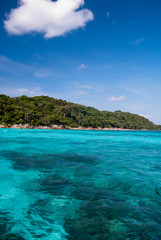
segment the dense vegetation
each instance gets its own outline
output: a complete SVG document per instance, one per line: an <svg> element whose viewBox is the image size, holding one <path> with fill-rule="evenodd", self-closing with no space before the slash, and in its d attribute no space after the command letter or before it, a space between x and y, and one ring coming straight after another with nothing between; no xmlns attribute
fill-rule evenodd
<svg viewBox="0 0 161 240"><path fill-rule="evenodd" d="M145 118L138 115L125 112L118 111L114 112L104 111L100 111L94 108L72 103L65 101L56 99L46 96L42 96L30 97L24 96L11 98L5 95L0 95L0 124L10 125L15 124L30 124L36 126L49 126L54 124L67 126L74 127L91 127L95 128L99 127L106 128L111 128L138 129L161 129L161 127L154 124Z"/></svg>

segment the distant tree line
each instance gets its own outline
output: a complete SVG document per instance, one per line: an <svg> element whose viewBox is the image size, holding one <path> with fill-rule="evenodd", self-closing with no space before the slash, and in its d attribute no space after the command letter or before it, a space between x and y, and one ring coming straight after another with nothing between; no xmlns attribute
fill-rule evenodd
<svg viewBox="0 0 161 240"><path fill-rule="evenodd" d="M24 96L11 98L11 97L4 95L0 95L0 124L12 125L15 124L29 124L35 126L63 125L66 127L87 127L98 128L96 127L109 128L138 129L142 129L157 130L161 129L161 126L158 126L143 117L138 115L125 112L118 111L114 112L106 111L100 111L92 107L88 107L81 105L72 103L59 99L60 100L46 96L42 96L30 97Z"/></svg>

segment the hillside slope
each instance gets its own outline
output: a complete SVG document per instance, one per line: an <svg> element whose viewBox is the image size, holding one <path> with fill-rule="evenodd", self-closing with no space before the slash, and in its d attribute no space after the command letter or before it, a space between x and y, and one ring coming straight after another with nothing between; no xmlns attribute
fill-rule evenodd
<svg viewBox="0 0 161 240"><path fill-rule="evenodd" d="M48 126L56 124L60 125L61 124L65 126L76 127L90 127L95 128L99 127L106 128L140 129L159 130L161 126L158 126L151 122L147 119L138 115L125 112L118 111L114 112L104 111L100 111L94 108L72 103L62 100L60 100L46 96L42 96L30 97L24 96L11 98L5 95L0 95L0 124L12 125L13 124L29 124L35 126Z"/></svg>

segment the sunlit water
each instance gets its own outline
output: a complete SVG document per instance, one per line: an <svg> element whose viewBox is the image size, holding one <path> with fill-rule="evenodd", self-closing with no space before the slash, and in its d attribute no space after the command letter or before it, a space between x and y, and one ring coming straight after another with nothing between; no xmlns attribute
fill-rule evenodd
<svg viewBox="0 0 161 240"><path fill-rule="evenodd" d="M161 132L144 132L88 131L52 130L28 130L0 129L0 239L5 240L69 240L142 240L161 240Z"/></svg>

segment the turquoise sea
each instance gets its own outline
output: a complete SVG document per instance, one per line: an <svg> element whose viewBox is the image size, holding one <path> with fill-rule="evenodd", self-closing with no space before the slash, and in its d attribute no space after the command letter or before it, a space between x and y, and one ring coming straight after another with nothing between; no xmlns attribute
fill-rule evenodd
<svg viewBox="0 0 161 240"><path fill-rule="evenodd" d="M63 130L32 130L0 129L0 240L7 240L115 240L161 240L161 132L117 131L85 131Z"/></svg>

